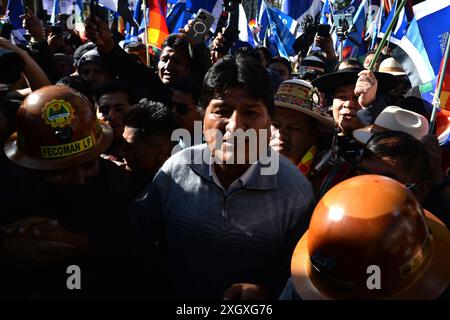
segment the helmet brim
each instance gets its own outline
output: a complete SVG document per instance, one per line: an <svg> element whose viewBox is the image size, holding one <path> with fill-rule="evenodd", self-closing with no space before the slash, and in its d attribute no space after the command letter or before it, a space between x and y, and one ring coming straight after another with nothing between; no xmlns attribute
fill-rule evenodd
<svg viewBox="0 0 450 320"><path fill-rule="evenodd" d="M438 298L445 290L448 286L450 282L450 255L448 254L450 247L450 235L449 231L443 223L435 216L424 210L427 223L431 231L433 238L431 254L432 254L431 261L423 274L416 282L390 298L400 300L407 299L426 300ZM305 300L322 300L341 299L344 297L334 296L328 296L319 289L311 280L311 265L307 247L308 243L308 231L306 231L295 248L291 262L291 270L294 286L299 296Z"/></svg>
<svg viewBox="0 0 450 320"><path fill-rule="evenodd" d="M113 139L113 130L107 123L100 123L100 126L103 133L100 136L93 147L87 151L76 155L55 159L41 159L30 157L21 151L17 146L17 132L11 135L5 144L4 149L6 155L10 160L23 167L38 170L57 170L64 169L80 165L98 158L110 145Z"/></svg>

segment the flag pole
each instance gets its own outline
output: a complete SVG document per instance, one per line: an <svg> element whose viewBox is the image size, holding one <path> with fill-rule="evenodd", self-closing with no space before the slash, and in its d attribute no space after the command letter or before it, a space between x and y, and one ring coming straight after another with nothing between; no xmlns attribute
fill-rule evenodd
<svg viewBox="0 0 450 320"><path fill-rule="evenodd" d="M142 2L144 25L145 25L144 32L144 42L146 50L146 55L147 65L149 68L151 67L150 62L150 58L148 42L148 25L147 6L147 0L142 1Z"/></svg>
<svg viewBox="0 0 450 320"><path fill-rule="evenodd" d="M386 42L388 37L390 37L391 32L394 26L397 22L397 20L401 12L405 5L407 0L402 0L402 1L395 11L395 14L386 31L377 49L371 62L369 66L369 70L373 71L375 65L381 53L382 49Z"/></svg>
<svg viewBox="0 0 450 320"><path fill-rule="evenodd" d="M430 119L429 135L433 133L436 120L437 111L440 106L440 97L443 85L446 72L447 64L449 56L450 46L450 38L447 42L446 49L444 56L444 59L441 71L440 73L439 82L434 95L433 100L433 104L432 113Z"/></svg>

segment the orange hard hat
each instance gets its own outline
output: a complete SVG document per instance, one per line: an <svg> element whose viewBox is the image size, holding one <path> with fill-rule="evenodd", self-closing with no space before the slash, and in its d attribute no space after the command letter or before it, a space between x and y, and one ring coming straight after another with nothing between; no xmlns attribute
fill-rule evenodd
<svg viewBox="0 0 450 320"><path fill-rule="evenodd" d="M302 299L433 299L441 295L450 283L450 233L443 223L429 212L424 213L414 196L405 186L394 180L380 175L362 175L344 181L334 187L324 195L315 208L308 231L304 234L296 247L291 263L293 281L297 292ZM378 287L370 285L372 275L378 276Z"/></svg>
<svg viewBox="0 0 450 320"><path fill-rule="evenodd" d="M97 120L95 110L89 101L83 95L67 86L56 85L47 86L33 92L27 96L17 114L17 132L13 134L5 144L5 153L12 161L24 167L40 170L55 170L73 167L95 159L108 148L112 141L112 130L107 124L101 123Z"/></svg>

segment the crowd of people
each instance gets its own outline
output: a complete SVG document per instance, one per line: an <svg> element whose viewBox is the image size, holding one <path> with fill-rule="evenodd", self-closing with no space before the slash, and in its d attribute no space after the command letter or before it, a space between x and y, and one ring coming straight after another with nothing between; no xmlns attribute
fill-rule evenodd
<svg viewBox="0 0 450 320"><path fill-rule="evenodd" d="M63 32L56 34L29 11L22 18L31 39L28 46L12 44L8 39L0 38L0 49L16 53L24 63L19 78L0 87L0 136L2 148L0 159L0 299L107 299L111 298L260 300L265 299L396 299L407 298L432 299L449 297L450 269L450 197L450 155L430 131L430 109L426 101L414 95L406 73L385 47L372 72L368 67L375 53L370 51L363 62L355 59L338 60L330 37L315 36L316 50L294 62L279 56L272 56L267 48L238 43L229 55L220 50L226 40L222 33L195 46L186 38L190 25L167 37L159 53L147 65L145 45L137 42L121 47L115 34L104 20L92 15L85 20L86 41L62 21L57 23ZM81 287L72 291L67 287L67 266L78 265L81 271ZM381 288L367 286L368 266L380 266Z"/></svg>

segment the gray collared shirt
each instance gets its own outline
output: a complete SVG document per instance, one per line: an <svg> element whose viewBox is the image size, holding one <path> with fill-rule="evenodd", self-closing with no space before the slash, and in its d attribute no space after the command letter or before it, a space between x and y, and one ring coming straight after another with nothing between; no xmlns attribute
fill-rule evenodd
<svg viewBox="0 0 450 320"><path fill-rule="evenodd" d="M235 283L251 283L265 286L274 298L278 298L290 274L290 260L295 245L307 228L314 199L310 183L298 169L287 159L280 156L279 170L273 175L261 175L262 164L258 162L248 172L243 179L245 183L228 192L215 183L210 173L210 166L207 160L209 149L204 144L183 150L168 159L145 191L130 207L130 217L136 233L144 242L159 243L165 253L164 259L173 296L177 298L202 299L221 299L226 289Z"/></svg>

